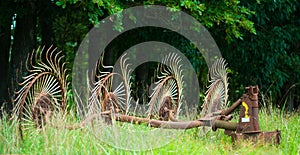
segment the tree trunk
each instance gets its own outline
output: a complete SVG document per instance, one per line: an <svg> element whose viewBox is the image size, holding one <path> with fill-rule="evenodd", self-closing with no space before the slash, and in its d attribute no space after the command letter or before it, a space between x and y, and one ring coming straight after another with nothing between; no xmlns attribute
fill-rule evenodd
<svg viewBox="0 0 300 155"><path fill-rule="evenodd" d="M32 51L35 47L36 43L36 35L37 13L37 8L36 1L34 0L30 0L26 1L17 3L18 7L23 8L24 12L20 13L17 13L16 21L16 25L13 44L11 56L10 73L10 77L11 81L8 82L11 83L10 90L11 99L13 99L15 90L19 89L17 83L19 82L26 71L26 67L25 67L27 55L32 52Z"/></svg>
<svg viewBox="0 0 300 155"><path fill-rule="evenodd" d="M0 18L2 19L0 22L0 44L1 42L0 51L0 63L1 61L0 70L1 74L0 79L0 107L2 107L8 100L8 80L9 56L11 41L11 33L12 13L11 3L7 0L3 1L0 1Z"/></svg>
<svg viewBox="0 0 300 155"><path fill-rule="evenodd" d="M41 43L43 45L47 48L54 44L53 43L54 37L52 27L52 23L54 22L54 18L57 13L56 9L52 1L48 0L44 0L39 2L38 8L39 24L40 27Z"/></svg>

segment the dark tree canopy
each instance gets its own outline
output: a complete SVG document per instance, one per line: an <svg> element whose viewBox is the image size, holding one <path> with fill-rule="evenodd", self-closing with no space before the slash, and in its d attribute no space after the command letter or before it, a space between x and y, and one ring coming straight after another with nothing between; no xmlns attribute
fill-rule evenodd
<svg viewBox="0 0 300 155"><path fill-rule="evenodd" d="M153 0L115 1L102 0L96 1L74 0L47 0L43 1L31 0L27 1L19 0L12 1L8 0L1 0L0 5L0 39L1 43L0 50L1 74L0 105L6 104L11 108L14 91L18 89L17 81L26 73L24 66L28 53L39 46L55 46L62 50L66 56L65 61L69 62L67 67L71 70L76 52L82 40L91 28L109 15L130 7L140 5L161 5L186 12L202 23L210 32L216 41L223 56L229 64L230 101L237 99L244 91L245 86L257 84L261 90L261 97L265 103L277 105L283 108L287 107L291 110L299 107L300 97L299 84L300 80L300 63L299 59L300 49L300 2L296 0L273 1L267 0L242 2L234 0L213 1L209 0L201 1L175 1L169 0L157 1ZM131 33L114 40L105 50L110 51L118 51L117 54L106 53L106 63L112 63L129 47L143 41L152 40L166 42L177 48L187 56L196 71L201 88L205 88L208 70L202 56L190 42L183 37L175 34L161 35L163 30L151 28L138 30L125 33ZM152 65L148 64L135 71L133 77L143 85L135 87L142 89L137 91L137 97L142 97L143 88L147 87L148 73L154 71ZM123 31L121 16L115 24L116 31ZM124 40L128 41L127 44L122 44ZM203 97L203 92L198 96ZM67 94L72 96L72 92Z"/></svg>

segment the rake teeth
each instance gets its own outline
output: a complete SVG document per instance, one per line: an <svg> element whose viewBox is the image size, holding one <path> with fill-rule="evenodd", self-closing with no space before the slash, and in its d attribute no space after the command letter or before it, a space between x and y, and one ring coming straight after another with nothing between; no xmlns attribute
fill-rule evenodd
<svg viewBox="0 0 300 155"><path fill-rule="evenodd" d="M94 82L91 91L91 95L89 99L88 108L88 115L92 115L96 113L107 111L111 110L115 112L121 112L127 114L130 104L130 79L130 75L132 71L130 68L130 64L127 63L128 59L125 53L121 58L120 63L121 73L114 73L100 70L100 68L105 69L109 69L113 70L113 66L103 66L103 56L98 60L97 65L95 70L98 70L98 75L94 75L97 77L97 81ZM115 79L121 79L116 88L112 88L112 85Z"/></svg>
<svg viewBox="0 0 300 155"><path fill-rule="evenodd" d="M19 82L20 90L15 93L16 96L14 100L15 104L13 110L14 117L17 117L20 123L20 129L25 128L23 124L36 124L37 127L42 125L44 115L49 111L65 109L67 100L66 96L67 88L67 82L65 65L62 62L63 57L61 53L56 51L56 48L51 47L45 50L44 46L43 48L39 48L28 55L26 63L26 68L28 72L28 75L23 77L23 82Z"/></svg>
<svg viewBox="0 0 300 155"><path fill-rule="evenodd" d="M182 104L183 96L183 86L184 84L182 70L181 60L180 56L174 53L171 53L162 58L162 63L158 66L157 73L157 77L158 81L155 83L156 85L154 88L153 93L150 95L151 99L148 105L148 109L147 112L148 118L151 118L155 116L161 119L167 120L166 116L168 112L164 110L171 110L175 113L175 117L177 117L180 111L180 108ZM170 101L167 100L169 99ZM167 109L170 108L172 109Z"/></svg>
<svg viewBox="0 0 300 155"><path fill-rule="evenodd" d="M210 78L209 82L211 83L208 88L204 102L204 103L201 115L203 117L207 115L218 111L226 107L227 100L228 96L228 81L227 74L226 69L227 71L225 59L221 58L220 58L213 64L209 71Z"/></svg>

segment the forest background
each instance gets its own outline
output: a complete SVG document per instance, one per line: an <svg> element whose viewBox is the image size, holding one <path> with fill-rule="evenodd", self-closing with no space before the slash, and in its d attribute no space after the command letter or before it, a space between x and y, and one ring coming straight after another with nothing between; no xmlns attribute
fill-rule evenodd
<svg viewBox="0 0 300 155"><path fill-rule="evenodd" d="M203 24L209 31L215 40L223 56L227 61L229 69L229 94L231 101L236 100L244 92L244 87L251 85L258 85L260 89L260 99L269 101L267 106L273 106L289 111L299 109L300 94L300 0L259 0L255 1L221 0L223 1L205 0L201 1L191 0L180 1L166 0L159 1L153 0L142 1L138 0L125 0L121 1L97 0L90 1L80 0L0 0L0 73L0 106L5 105L5 109L9 111L13 104L14 92L19 89L17 84L26 73L25 64L27 55L40 46L48 47L52 45L63 51L66 56L64 61L70 62L67 67L71 69L76 52L82 40L92 27L99 23L101 19L130 7L141 5L161 5L186 12ZM180 50L190 61L196 71L200 86L204 91L207 86L207 76L208 70L205 62L195 47L182 36L176 35L172 32L164 33L165 29L149 28L136 31L129 31L108 45L105 50L105 64L113 64L122 53L130 47L139 43L151 40L166 42ZM148 87L151 81L148 80L155 68L150 64L145 64L136 68L132 76L135 83L133 95L137 98L144 98ZM122 31L122 20L116 22L115 31ZM203 101L205 91L200 93L200 101ZM68 95L73 96L70 90Z"/></svg>

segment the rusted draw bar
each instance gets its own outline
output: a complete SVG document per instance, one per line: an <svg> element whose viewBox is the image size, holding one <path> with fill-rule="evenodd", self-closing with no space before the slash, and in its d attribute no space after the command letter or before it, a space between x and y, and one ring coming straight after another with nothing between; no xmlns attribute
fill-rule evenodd
<svg viewBox="0 0 300 155"><path fill-rule="evenodd" d="M242 101L241 99L238 99L236 102L231 105L228 109L223 111L221 114L222 115L228 115L240 105Z"/></svg>
<svg viewBox="0 0 300 155"><path fill-rule="evenodd" d="M186 121L182 121L176 122L168 121L152 120L154 119L143 118L132 116L125 115L121 114L116 114L115 117L116 120L122 122L135 123L140 124L145 123L143 124L148 124L152 127L170 129L188 129L195 128L201 126L211 126L211 124L200 120ZM219 120L215 120L213 124L215 124L213 126L217 128L221 128L223 129L235 131L237 129L238 125L237 123L230 122Z"/></svg>
<svg viewBox="0 0 300 155"><path fill-rule="evenodd" d="M238 127L238 123L224 121L220 120L216 120L214 124L213 128L217 129L218 128L224 129L232 131L235 131Z"/></svg>
<svg viewBox="0 0 300 155"><path fill-rule="evenodd" d="M120 114L116 114L115 117L116 120L118 121L132 123L143 124L141 123L148 124L152 127L170 129L186 129L193 128L197 127L202 126L205 124L201 121L194 120L194 121L179 122L163 121L150 119L146 118L142 118L133 116L124 115Z"/></svg>
<svg viewBox="0 0 300 155"><path fill-rule="evenodd" d="M132 123L141 124L143 123L148 124L150 120L151 119L137 117L133 116L131 116L120 114L115 114L114 116L117 121L124 122Z"/></svg>
<svg viewBox="0 0 300 155"><path fill-rule="evenodd" d="M195 120L194 121L178 122L165 121L155 120L150 120L149 122L150 126L159 128L172 129L186 129L195 128L201 126L205 125L204 124L203 122Z"/></svg>

